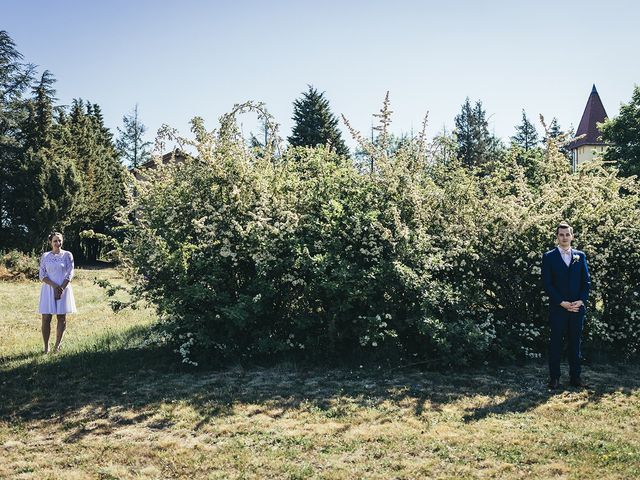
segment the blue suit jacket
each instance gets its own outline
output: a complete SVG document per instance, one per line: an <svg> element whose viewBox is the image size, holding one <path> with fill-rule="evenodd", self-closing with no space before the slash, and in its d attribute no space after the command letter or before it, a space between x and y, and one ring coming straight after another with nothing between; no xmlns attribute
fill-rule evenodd
<svg viewBox="0 0 640 480"><path fill-rule="evenodd" d="M568 312L559 304L564 301L571 301L582 300L586 307L590 288L590 276L585 254L577 250L571 249L572 259L569 266L565 264L557 247L543 254L542 265L542 276L545 290L549 298L549 309L550 317L561 315ZM584 314L586 308L582 307L579 313Z"/></svg>

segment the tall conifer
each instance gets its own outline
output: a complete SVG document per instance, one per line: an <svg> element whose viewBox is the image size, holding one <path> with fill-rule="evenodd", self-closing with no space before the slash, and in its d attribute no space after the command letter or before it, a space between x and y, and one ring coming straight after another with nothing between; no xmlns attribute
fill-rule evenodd
<svg viewBox="0 0 640 480"><path fill-rule="evenodd" d="M55 98L55 91L53 87L55 80L50 72L45 71L33 89L33 96L28 105L29 114L22 127L24 141L22 155L17 168L13 173L12 182L14 189L12 206L9 213L22 238L23 246L34 249L43 244L48 233L54 228L60 228L66 224L72 216L79 189L79 183L75 168L72 162L60 153L59 143L54 136L56 129L54 122L53 109Z"/></svg>
<svg viewBox="0 0 640 480"><path fill-rule="evenodd" d="M567 159L570 163L572 155L571 151L566 144L566 141L574 137L574 132L572 127L567 132L563 131L556 117L554 117L548 127L545 135L542 139L542 142L545 146L550 139L559 142L559 150Z"/></svg>
<svg viewBox="0 0 640 480"><path fill-rule="evenodd" d="M495 136L491 135L488 129L488 122L486 118L486 113L479 100L472 106L468 96L462 106L461 111L455 118L455 134L457 146L457 155L459 159L465 166L472 167L482 165L489 162L499 147L499 141Z"/></svg>
<svg viewBox="0 0 640 480"><path fill-rule="evenodd" d="M338 154L348 155L349 151L341 136L338 126L338 120L330 109L329 102L324 95L310 85L308 91L302 93L302 97L294 101L294 113L292 117L294 124L291 135L288 140L292 146L308 146L312 147L329 144Z"/></svg>
<svg viewBox="0 0 640 480"><path fill-rule="evenodd" d="M101 253L101 246L95 239L89 238L81 240L80 235L83 230L92 230L97 233L111 234L115 225L115 214L124 201L125 173L124 167L120 163L111 132L105 127L100 106L75 98L67 121L70 138L69 153L74 159L82 180L82 193L77 212L69 229L79 257L89 261L95 261Z"/></svg>
<svg viewBox="0 0 640 480"><path fill-rule="evenodd" d="M121 159L132 168L136 168L150 159L151 153L149 149L151 142L144 140L144 135L146 131L146 126L141 122L138 111L138 105L136 104L132 112L123 117L123 128L118 130L119 135L116 141L116 146Z"/></svg>
<svg viewBox="0 0 640 480"><path fill-rule="evenodd" d="M24 96L32 82L34 69L33 65L22 63L23 57L16 48L15 44L6 31L0 29L0 249L18 246L19 242L15 235L21 230L9 213L14 210L15 193L15 186L13 182L20 167L23 151L23 140L20 129L28 114L28 102Z"/></svg>
<svg viewBox="0 0 640 480"><path fill-rule="evenodd" d="M602 138L609 146L604 155L605 160L615 161L621 175L628 176L635 175L640 177L640 86L636 85L634 89L631 99L628 103L621 105L619 115L614 118L606 120L600 127Z"/></svg>
<svg viewBox="0 0 640 480"><path fill-rule="evenodd" d="M522 123L516 127L516 133L511 139L512 144L521 147L524 151L528 151L538 145L539 141L538 134L533 124L528 120L524 108L522 111Z"/></svg>

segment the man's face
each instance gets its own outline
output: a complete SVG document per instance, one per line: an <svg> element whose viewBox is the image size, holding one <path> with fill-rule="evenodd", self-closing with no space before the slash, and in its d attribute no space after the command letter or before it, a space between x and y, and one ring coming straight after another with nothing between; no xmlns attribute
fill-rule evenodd
<svg viewBox="0 0 640 480"><path fill-rule="evenodd" d="M570 229L566 228L559 228L557 235L557 239L558 245L564 249L570 248L573 237L572 233L571 233Z"/></svg>

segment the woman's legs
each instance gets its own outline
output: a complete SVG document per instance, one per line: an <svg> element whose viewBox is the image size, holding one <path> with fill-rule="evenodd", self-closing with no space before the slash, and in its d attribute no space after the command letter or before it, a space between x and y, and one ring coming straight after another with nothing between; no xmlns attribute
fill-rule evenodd
<svg viewBox="0 0 640 480"><path fill-rule="evenodd" d="M51 326L52 314L42 314L42 323L41 328L44 345L44 353L49 353L49 342Z"/></svg>
<svg viewBox="0 0 640 480"><path fill-rule="evenodd" d="M56 342L54 348L56 352L60 351L60 347L66 327L66 315L62 314L57 314L57 319Z"/></svg>

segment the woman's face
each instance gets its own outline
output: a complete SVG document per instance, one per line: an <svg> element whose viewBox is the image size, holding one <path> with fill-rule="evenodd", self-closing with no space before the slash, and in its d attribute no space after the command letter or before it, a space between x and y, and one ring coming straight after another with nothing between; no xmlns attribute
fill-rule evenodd
<svg viewBox="0 0 640 480"><path fill-rule="evenodd" d="M51 246L54 251L56 251L60 249L62 245L63 241L62 237L58 235L54 235L51 240Z"/></svg>

